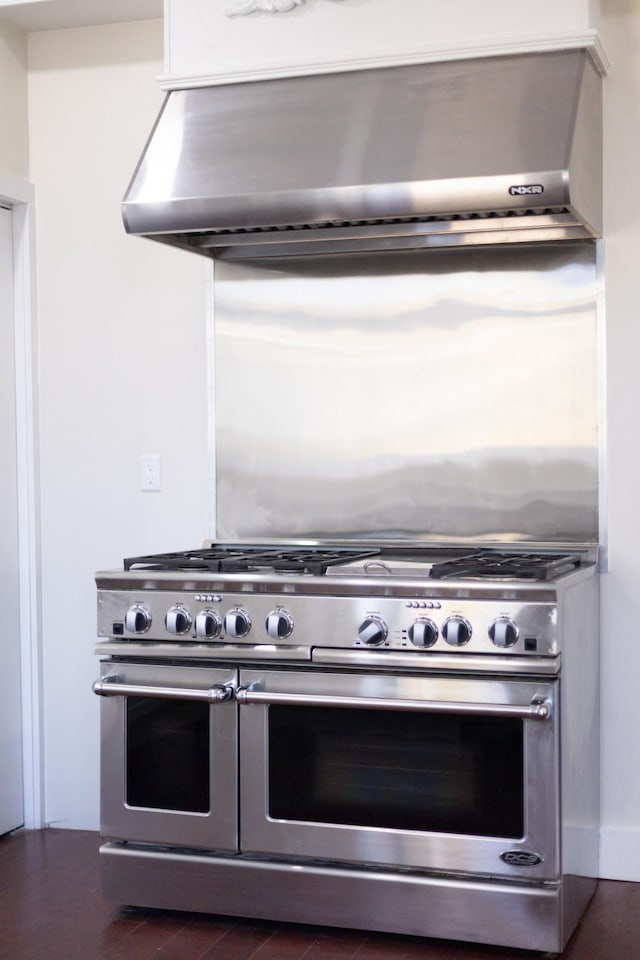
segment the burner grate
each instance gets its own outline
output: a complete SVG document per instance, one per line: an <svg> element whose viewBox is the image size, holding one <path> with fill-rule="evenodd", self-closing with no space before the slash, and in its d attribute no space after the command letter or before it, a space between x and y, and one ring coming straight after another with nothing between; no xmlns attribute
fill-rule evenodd
<svg viewBox="0 0 640 960"><path fill-rule="evenodd" d="M430 572L430 577L436 579L509 579L546 581L569 572L580 565L579 557L559 554L505 553L480 550L467 555L433 565Z"/></svg>
<svg viewBox="0 0 640 960"><path fill-rule="evenodd" d="M271 548L260 545L243 545L239 547L232 545L218 545L208 548L127 558L123 560L125 570L168 571L185 570L215 572L259 572L264 570L321 576L325 574L328 567L377 556L380 551L376 549L364 551L360 549L319 547L301 548Z"/></svg>

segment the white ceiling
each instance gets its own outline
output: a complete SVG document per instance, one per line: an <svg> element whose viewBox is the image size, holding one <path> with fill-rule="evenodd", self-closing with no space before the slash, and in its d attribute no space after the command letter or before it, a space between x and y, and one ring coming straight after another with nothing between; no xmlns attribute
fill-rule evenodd
<svg viewBox="0 0 640 960"><path fill-rule="evenodd" d="M163 13L163 0L27 0L21 3L12 3L5 0L0 0L0 20L4 20L25 31L36 31L128 21L162 18Z"/></svg>

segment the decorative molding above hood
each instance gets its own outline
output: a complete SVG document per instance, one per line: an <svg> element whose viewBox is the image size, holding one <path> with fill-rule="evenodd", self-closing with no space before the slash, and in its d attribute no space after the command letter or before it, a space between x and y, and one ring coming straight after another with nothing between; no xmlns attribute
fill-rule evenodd
<svg viewBox="0 0 640 960"><path fill-rule="evenodd" d="M225 12L228 17L245 16L257 12L277 13L288 12L299 6L304 4L306 0L233 0L232 5Z"/></svg>

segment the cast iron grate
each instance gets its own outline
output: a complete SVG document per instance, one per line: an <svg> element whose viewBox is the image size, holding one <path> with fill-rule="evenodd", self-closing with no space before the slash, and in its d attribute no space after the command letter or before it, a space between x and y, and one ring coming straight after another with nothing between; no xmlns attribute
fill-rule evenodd
<svg viewBox="0 0 640 960"><path fill-rule="evenodd" d="M435 579L522 579L543 581L549 580L571 571L580 565L579 557L559 554L507 553L478 550L480 551L432 565L429 576Z"/></svg>
<svg viewBox="0 0 640 960"><path fill-rule="evenodd" d="M259 572L264 570L310 574L318 576L324 575L328 567L369 558L379 555L379 549L361 550L363 549L314 547L304 548L272 548L261 545L245 545L241 546L229 545L218 545L208 548L127 558L123 560L125 570L168 571L187 570L213 572Z"/></svg>

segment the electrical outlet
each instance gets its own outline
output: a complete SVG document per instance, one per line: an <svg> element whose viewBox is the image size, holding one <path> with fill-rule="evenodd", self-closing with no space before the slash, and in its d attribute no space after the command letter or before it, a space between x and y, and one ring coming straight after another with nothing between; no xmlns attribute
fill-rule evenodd
<svg viewBox="0 0 640 960"><path fill-rule="evenodd" d="M161 490L161 460L159 455L143 455L141 458L141 490L144 492L156 492Z"/></svg>

